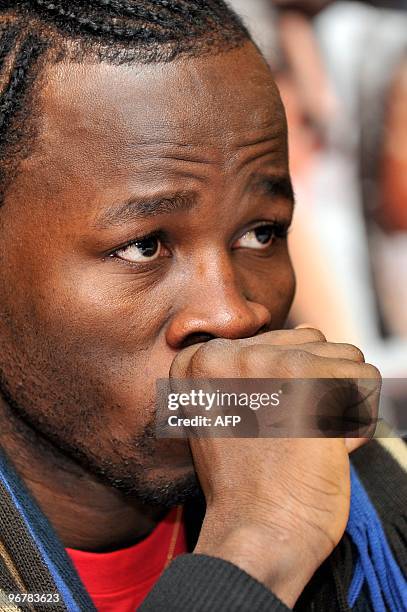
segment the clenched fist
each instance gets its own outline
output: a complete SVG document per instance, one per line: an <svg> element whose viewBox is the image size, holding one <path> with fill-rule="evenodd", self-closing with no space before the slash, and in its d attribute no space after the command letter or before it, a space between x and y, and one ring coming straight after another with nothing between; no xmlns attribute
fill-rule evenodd
<svg viewBox="0 0 407 612"><path fill-rule="evenodd" d="M342 537L348 520L350 500L350 476L349 453L365 441L355 438L266 438L252 439L193 437L190 441L195 467L206 498L207 511L195 552L220 557L236 564L266 585L289 606L293 606L315 571L329 555ZM343 384L353 385L356 378L373 380L374 390L369 399L373 412L377 413L381 380L378 370L365 362L360 350L351 345L328 343L322 333L315 329L302 328L294 330L274 331L248 339L236 340L217 339L182 350L174 360L170 374L170 379L271 378L315 379L315 385L324 379L332 395L332 379L343 379L338 391L337 402L343 401Z"/></svg>

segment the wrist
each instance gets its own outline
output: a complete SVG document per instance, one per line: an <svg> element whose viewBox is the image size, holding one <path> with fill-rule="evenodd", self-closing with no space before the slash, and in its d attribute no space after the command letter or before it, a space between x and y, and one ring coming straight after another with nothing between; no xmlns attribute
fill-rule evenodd
<svg viewBox="0 0 407 612"><path fill-rule="evenodd" d="M292 608L316 569L307 557L307 551L303 551L299 545L289 536L275 534L271 536L262 529L251 526L246 526L232 529L221 538L211 530L207 532L203 529L194 552L196 554L204 554L220 558L232 563L263 584L288 607Z"/></svg>

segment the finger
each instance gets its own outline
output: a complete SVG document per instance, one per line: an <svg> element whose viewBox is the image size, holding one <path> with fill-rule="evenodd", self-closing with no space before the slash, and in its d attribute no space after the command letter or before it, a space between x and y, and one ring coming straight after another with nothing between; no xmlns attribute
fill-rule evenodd
<svg viewBox="0 0 407 612"><path fill-rule="evenodd" d="M261 345L280 346L317 342L326 342L326 339L322 332L313 328L304 328L296 330L277 330L258 335L253 337L236 340L230 340L218 338L204 343L195 344L180 351L173 361L170 370L170 378L182 378L188 375L189 365L195 354L202 346L207 345L212 347L214 343L229 343L231 350L242 346Z"/></svg>
<svg viewBox="0 0 407 612"><path fill-rule="evenodd" d="M364 355L360 349L353 345L345 343L311 342L313 343L306 343L298 345L289 345L286 347L293 351L297 348L302 351L306 351L317 356L336 359L344 359L360 363L364 363L365 359ZM278 350L285 350L284 345L276 347Z"/></svg>
<svg viewBox="0 0 407 612"><path fill-rule="evenodd" d="M361 379L376 381L379 386L381 383L381 375L378 369L371 364L357 361L352 359L337 357L328 358L314 354L312 358L316 366L320 365L320 368L316 367L315 372L319 370L324 377L338 378ZM299 350L303 350L301 346Z"/></svg>
<svg viewBox="0 0 407 612"><path fill-rule="evenodd" d="M169 374L169 378L184 378L188 376L189 366L192 359L195 353L202 347L204 343L199 343L188 347L179 352L174 359L171 365Z"/></svg>
<svg viewBox="0 0 407 612"><path fill-rule="evenodd" d="M375 367L365 363L363 354L350 345L340 345L321 343L306 343L298 345L282 345L278 346L264 345L246 345L238 350L238 359L246 377L249 371L257 372L261 378L268 376L272 378L274 372L278 372L275 377L283 377L284 371L287 377L308 378L319 378L380 379L380 374Z"/></svg>
<svg viewBox="0 0 407 612"><path fill-rule="evenodd" d="M309 343L314 342L326 342L326 339L324 335L320 330L312 328L306 327L300 329L278 330L268 332L252 337L239 340L237 342L243 346L257 344L268 344L272 346Z"/></svg>

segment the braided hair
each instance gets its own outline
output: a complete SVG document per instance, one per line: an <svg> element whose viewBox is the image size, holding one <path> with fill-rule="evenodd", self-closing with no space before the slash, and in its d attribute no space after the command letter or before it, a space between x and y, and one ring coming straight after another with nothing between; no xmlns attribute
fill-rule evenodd
<svg viewBox="0 0 407 612"><path fill-rule="evenodd" d="M44 65L66 59L76 61L105 61L116 64L139 62L144 63L170 62L180 56L195 56L207 53L219 53L241 45L251 37L238 18L222 0L46 0L18 1L0 0L0 205L3 199L6 187L15 174L19 162L30 153L35 137L34 98Z"/></svg>

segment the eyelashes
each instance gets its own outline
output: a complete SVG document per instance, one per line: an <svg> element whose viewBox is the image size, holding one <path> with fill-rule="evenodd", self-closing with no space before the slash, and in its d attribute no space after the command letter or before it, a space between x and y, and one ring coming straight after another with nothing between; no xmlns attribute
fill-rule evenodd
<svg viewBox="0 0 407 612"><path fill-rule="evenodd" d="M267 251L277 239L286 237L288 232L288 227L280 223L279 224L273 223L263 223L255 227L247 232L235 242L238 248L245 248L262 251Z"/></svg>
<svg viewBox="0 0 407 612"><path fill-rule="evenodd" d="M121 249L117 250L115 253L116 257L131 263L144 263L154 261L160 257L164 256L164 252L165 248L162 242L158 236L154 234L150 234L150 235L134 241Z"/></svg>
<svg viewBox="0 0 407 612"><path fill-rule="evenodd" d="M122 260L123 262L134 265L140 265L152 263L164 257L171 257L171 252L166 243L166 235L161 231L156 231L132 240L109 254L110 258ZM264 252L270 249L277 240L286 238L289 232L290 223L279 220L267 221L263 220L258 222L243 233L232 243L232 249L247 249L253 251L260 251Z"/></svg>

